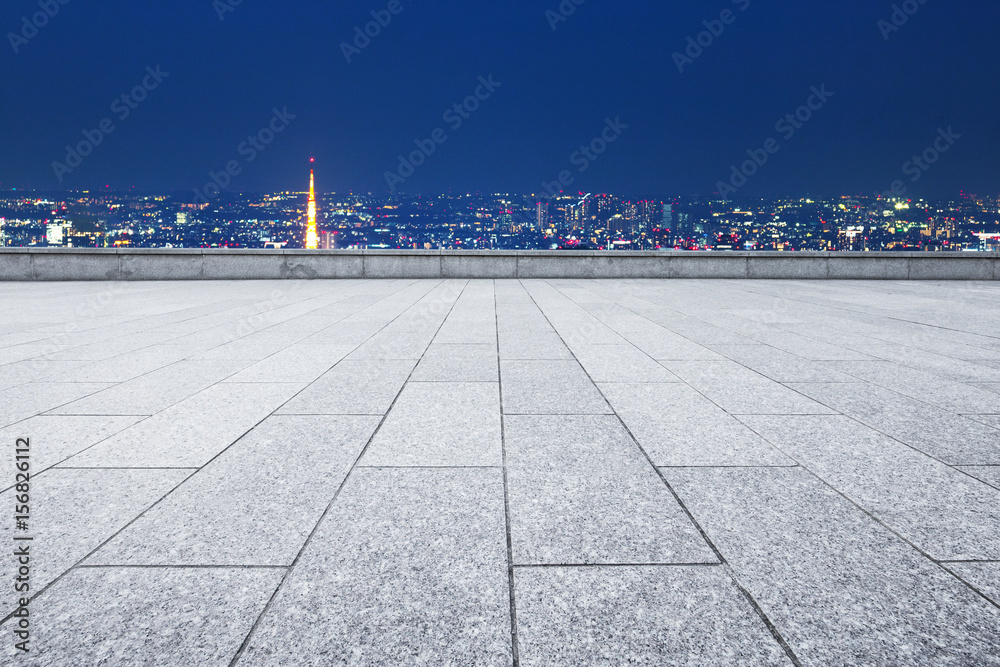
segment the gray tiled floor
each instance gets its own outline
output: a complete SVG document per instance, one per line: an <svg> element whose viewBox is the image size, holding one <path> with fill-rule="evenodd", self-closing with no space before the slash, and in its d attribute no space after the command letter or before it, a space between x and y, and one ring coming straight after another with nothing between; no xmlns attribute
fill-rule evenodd
<svg viewBox="0 0 1000 667"><path fill-rule="evenodd" d="M963 283L575 280L356 281L5 285L0 302L0 437L7 452L18 437L32 438L32 650L25 664L255 665L259 664L694 665L1000 664L1000 285ZM14 506L14 472L6 456L0 502ZM13 595L0 592L0 614L13 611ZM0 534L9 546L16 527L5 519ZM10 581L14 560L3 558L0 575ZM75 303L100 304L78 317Z"/></svg>

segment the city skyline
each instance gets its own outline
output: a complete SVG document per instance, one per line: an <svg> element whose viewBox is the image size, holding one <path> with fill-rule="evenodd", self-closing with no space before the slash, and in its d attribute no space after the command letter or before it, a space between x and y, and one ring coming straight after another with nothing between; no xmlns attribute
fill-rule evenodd
<svg viewBox="0 0 1000 667"><path fill-rule="evenodd" d="M905 199L888 193L821 199L806 198L729 200L719 197L630 198L606 193L416 195L356 193L325 193L315 188L315 170L310 168L308 190L254 195L205 190L210 199L193 202L183 196L98 191L45 196L26 192L0 192L0 246L193 248L200 247L338 249L599 250L674 250L707 251L761 250L798 251L995 251L1000 249L1000 197L965 193L945 200Z"/></svg>

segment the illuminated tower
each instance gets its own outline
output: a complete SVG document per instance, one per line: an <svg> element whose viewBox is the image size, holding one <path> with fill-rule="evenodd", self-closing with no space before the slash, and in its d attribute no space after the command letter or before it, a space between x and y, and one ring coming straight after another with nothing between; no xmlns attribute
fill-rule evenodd
<svg viewBox="0 0 1000 667"><path fill-rule="evenodd" d="M314 250L318 249L319 245L316 222L316 215L317 209L316 204L314 182L314 173L312 169L310 171L310 187L308 205L308 220L305 245L305 249ZM310 162L315 162L313 157Z"/></svg>

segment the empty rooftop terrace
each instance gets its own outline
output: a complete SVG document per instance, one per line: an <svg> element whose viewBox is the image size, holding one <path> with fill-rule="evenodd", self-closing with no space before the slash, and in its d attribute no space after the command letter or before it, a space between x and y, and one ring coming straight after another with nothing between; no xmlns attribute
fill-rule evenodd
<svg viewBox="0 0 1000 667"><path fill-rule="evenodd" d="M30 654L14 649L17 601L10 585L0 597L4 664L47 665L581 665L1000 665L1000 284L984 281L496 280L436 279L141 282L11 282L0 291L0 440L4 445L0 533L7 554L15 536L31 539ZM13 522L16 439L30 439L31 518L25 531ZM18 562L0 557L0 577L11 583Z"/></svg>

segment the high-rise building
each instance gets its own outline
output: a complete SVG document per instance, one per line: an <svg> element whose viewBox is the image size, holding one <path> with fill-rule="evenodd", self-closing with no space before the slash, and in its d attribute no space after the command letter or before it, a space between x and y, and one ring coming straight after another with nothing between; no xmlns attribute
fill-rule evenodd
<svg viewBox="0 0 1000 667"><path fill-rule="evenodd" d="M316 219L317 209L315 196L314 177L314 170L310 169L310 185L308 205L308 218L306 235L305 248L311 250L315 250L319 248L319 241L317 231ZM314 162L314 157L310 162Z"/></svg>
<svg viewBox="0 0 1000 667"><path fill-rule="evenodd" d="M543 202L538 202L537 207L537 226L539 231L543 231L548 227L549 217L548 203Z"/></svg>

